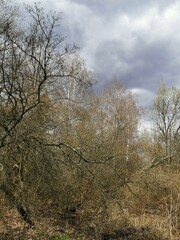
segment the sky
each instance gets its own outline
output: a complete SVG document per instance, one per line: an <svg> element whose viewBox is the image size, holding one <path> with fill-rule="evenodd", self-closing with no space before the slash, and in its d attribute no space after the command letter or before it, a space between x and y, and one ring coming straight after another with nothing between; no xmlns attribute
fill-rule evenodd
<svg viewBox="0 0 180 240"><path fill-rule="evenodd" d="M97 88L100 87L113 80L118 80L135 95L139 104L143 107L147 108L152 102L156 90L161 82L166 83L167 87L172 85L180 87L180 0L42 0L41 3L45 8L58 11L63 12L63 18L62 22L63 28L67 37L67 42L74 43L80 47L80 55L85 59L87 67L93 71L98 81ZM19 4L23 3L30 4L35 1L29 0L16 0Z"/></svg>

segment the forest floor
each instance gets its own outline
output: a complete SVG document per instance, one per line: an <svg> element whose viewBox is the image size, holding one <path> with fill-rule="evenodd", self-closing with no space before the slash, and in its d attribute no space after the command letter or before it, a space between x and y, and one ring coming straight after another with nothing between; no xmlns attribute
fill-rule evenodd
<svg viewBox="0 0 180 240"><path fill-rule="evenodd" d="M129 221L132 225L123 226L110 232L105 232L98 235L96 234L94 229L90 228L79 229L71 225L67 225L57 224L57 220L50 217L41 217L39 221L35 223L35 227L30 227L23 221L14 208L7 206L1 206L0 215L0 239L3 240L68 240L97 240L109 240L114 239L125 240L176 240L180 239L178 236L174 235L174 237L170 238L168 229L167 228L166 219L162 218L162 216L151 214L136 215L128 216ZM42 216L46 214L42 212Z"/></svg>

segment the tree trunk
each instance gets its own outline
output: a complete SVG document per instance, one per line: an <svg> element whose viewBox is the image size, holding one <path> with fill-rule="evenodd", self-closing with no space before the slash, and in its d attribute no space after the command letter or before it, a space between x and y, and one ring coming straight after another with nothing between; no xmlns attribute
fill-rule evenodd
<svg viewBox="0 0 180 240"><path fill-rule="evenodd" d="M28 211L26 211L22 205L22 203L16 198L8 187L4 184L3 183L0 187L0 188L4 193L10 204L11 204L16 207L16 208L18 212L21 216L24 221L28 224L30 225L30 227L34 226L34 224L32 220L30 218Z"/></svg>

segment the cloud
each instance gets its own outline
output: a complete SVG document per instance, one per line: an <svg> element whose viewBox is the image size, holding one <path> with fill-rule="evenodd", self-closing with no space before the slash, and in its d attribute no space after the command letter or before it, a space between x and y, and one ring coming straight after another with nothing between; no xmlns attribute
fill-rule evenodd
<svg viewBox="0 0 180 240"><path fill-rule="evenodd" d="M146 1L146 0L88 0L44 0L43 4L47 9L51 8L63 12L63 23L65 34L68 36L67 41L74 43L80 46L80 53L86 61L88 67L94 71L99 81L101 86L105 83L114 79L119 79L128 89L142 89L149 92L154 92L159 82L162 81L169 85L180 85L180 36L178 27L180 24L180 2L177 0L161 0L157 1L153 0ZM141 90L139 93L145 99L146 95ZM146 105L151 103L145 100ZM24 0L18 0L20 3ZM33 1L28 0L29 3Z"/></svg>
<svg viewBox="0 0 180 240"><path fill-rule="evenodd" d="M133 88L131 89L130 90L130 91L136 99L138 103L141 107L145 107L150 105L152 102L154 98L154 93L155 92L144 89L140 88Z"/></svg>
<svg viewBox="0 0 180 240"><path fill-rule="evenodd" d="M95 53L94 62L98 72L98 77L102 74L105 75L104 71L106 71L106 81L111 79L109 78L114 75L120 78L121 81L129 87L133 86L144 87L150 89L154 89L159 81L163 80L168 83L170 82L174 84L178 81L179 73L177 70L180 63L179 61L180 49L179 45L180 41L177 31L177 26L180 22L178 7L176 3L176 5L160 13L155 9L148 10L143 16L136 16L132 18L129 16L120 17L111 22L111 26L106 25L106 29L111 38L112 39L104 38L98 46ZM117 31L117 26L119 26L119 30L115 37L113 37L115 32Z"/></svg>
<svg viewBox="0 0 180 240"><path fill-rule="evenodd" d="M138 132L140 135L144 133L146 134L147 133L153 133L153 126L152 122L143 118L143 119L140 120L138 124L138 129L137 127Z"/></svg>

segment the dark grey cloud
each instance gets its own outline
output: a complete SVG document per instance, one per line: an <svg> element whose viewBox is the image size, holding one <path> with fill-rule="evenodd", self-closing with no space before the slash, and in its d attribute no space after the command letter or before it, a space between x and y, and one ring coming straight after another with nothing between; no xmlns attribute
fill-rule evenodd
<svg viewBox="0 0 180 240"><path fill-rule="evenodd" d="M127 82L129 78L128 86L137 87L141 87L145 88L154 89L157 87L157 81L161 81L166 77L169 75L168 68L169 64L171 64L173 57L170 50L170 46L169 42L165 41L162 41L158 42L158 41L150 44L146 44L146 42L141 43L137 42L132 53L131 54L130 58L126 58L124 59L126 62L130 67L128 72L122 75L122 79L123 81L123 77ZM121 70L120 73L121 75Z"/></svg>
<svg viewBox="0 0 180 240"><path fill-rule="evenodd" d="M97 49L95 57L95 68L99 78L106 82L110 81L114 78L119 79L126 87L131 88L139 88L150 89L154 92L157 87L157 84L161 81L165 81L170 82L176 84L175 79L179 80L178 79L180 71L178 69L179 63L180 65L179 59L176 63L176 56L180 55L180 47L174 54L172 50L171 42L167 40L155 41L152 43L148 43L145 41L139 41L137 38L132 50L124 49L122 41L117 41L105 42Z"/></svg>
<svg viewBox="0 0 180 240"><path fill-rule="evenodd" d="M99 87L114 79L118 79L128 88L137 94L139 100L148 105L159 82L162 81L168 85L172 85L180 86L180 36L179 32L180 18L180 2L177 0L98 0L44 0L42 2L45 7L61 11L63 12L63 25L66 30L64 34L68 36L67 41L79 45L81 54L86 61L88 67L94 71L99 81ZM32 0L25 1L31 4ZM15 0L19 2L23 2L23 0ZM144 98L148 95L148 99Z"/></svg>

